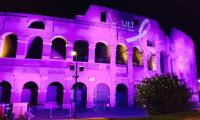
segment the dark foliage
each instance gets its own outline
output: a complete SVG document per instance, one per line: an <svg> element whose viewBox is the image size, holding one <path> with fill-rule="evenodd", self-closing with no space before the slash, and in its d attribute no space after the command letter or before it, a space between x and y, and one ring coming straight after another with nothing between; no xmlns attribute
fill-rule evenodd
<svg viewBox="0 0 200 120"><path fill-rule="evenodd" d="M137 95L137 100L141 106L145 108L146 111L150 114L165 114L178 112L189 111L192 106L193 105L191 99L192 93L191 95L190 89L187 88L185 83L177 78L177 76L163 75L155 75L154 77L150 78L145 78L137 87L138 92Z"/></svg>

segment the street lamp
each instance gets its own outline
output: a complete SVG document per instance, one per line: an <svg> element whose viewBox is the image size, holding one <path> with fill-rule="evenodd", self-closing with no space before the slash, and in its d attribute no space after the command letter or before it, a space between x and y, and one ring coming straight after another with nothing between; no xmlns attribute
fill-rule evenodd
<svg viewBox="0 0 200 120"><path fill-rule="evenodd" d="M76 118L76 104L77 100L76 102L77 98L77 85L76 87L78 78L79 77L78 73L80 70L80 72L83 71L84 71L84 67L82 66L79 67L79 71L78 70L78 64L77 66L78 61L77 57L78 55L76 51L72 51L71 54L74 58L75 56L75 75L71 76L75 78L75 82L74 97L74 118ZM72 65L70 65L70 70L74 70L74 66Z"/></svg>
<svg viewBox="0 0 200 120"><path fill-rule="evenodd" d="M77 90L76 84L79 76L78 77L77 63L77 52L76 51L72 51L71 54L74 58L75 56L75 62L76 60L75 67L75 75L71 76L75 78L75 83L74 96L74 120L76 117L76 96L77 98L76 94Z"/></svg>

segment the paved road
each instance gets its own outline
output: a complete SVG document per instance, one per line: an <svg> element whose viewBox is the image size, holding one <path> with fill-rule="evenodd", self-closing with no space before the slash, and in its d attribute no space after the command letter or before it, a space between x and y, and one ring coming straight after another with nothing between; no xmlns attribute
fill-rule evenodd
<svg viewBox="0 0 200 120"><path fill-rule="evenodd" d="M140 109L126 108L128 109L117 109L99 110L95 110L91 109L81 110L77 111L77 118L111 118L122 118L139 117L145 117L146 115L144 111ZM73 115L70 115L70 111L65 109L55 109L51 110L47 109L33 109L35 110L31 110L31 112L33 115L34 116L32 120L46 120L52 118L50 119L57 120L68 119L72 118Z"/></svg>

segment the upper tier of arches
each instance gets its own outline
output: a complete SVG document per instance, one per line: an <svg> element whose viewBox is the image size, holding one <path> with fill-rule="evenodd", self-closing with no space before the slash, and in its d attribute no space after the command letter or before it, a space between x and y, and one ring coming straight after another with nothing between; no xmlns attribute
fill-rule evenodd
<svg viewBox="0 0 200 120"><path fill-rule="evenodd" d="M118 65L127 65L128 61L128 57L131 59L132 57L132 65L135 66L143 66L143 53L137 47L133 47L132 52L132 56L128 56L128 52L127 46L121 43L116 44L115 53L115 63ZM67 58L67 54L72 51L67 49L67 41L64 37L58 36L56 37L55 37L51 40L51 44L49 58L51 59L64 60ZM42 59L44 44L43 38L39 36L34 36L29 39L25 49L25 59ZM1 48L1 57L4 58L15 58L17 54L18 41L18 37L14 33L10 33L5 36ZM87 40L77 40L73 43L73 47L72 50L77 52L77 56L73 56L73 61L89 62L89 52L93 51L89 51L89 44ZM94 59L95 63L110 63L110 56L111 58L110 47L105 43L100 41L95 44L95 47L93 53L94 53ZM154 58L153 60L154 55L150 56L147 62L148 62L148 66L149 70L154 70L153 65L155 62Z"/></svg>

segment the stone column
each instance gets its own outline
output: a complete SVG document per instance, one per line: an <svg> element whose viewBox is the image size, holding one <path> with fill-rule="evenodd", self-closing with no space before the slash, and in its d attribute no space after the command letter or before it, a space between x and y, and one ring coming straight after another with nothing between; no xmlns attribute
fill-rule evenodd
<svg viewBox="0 0 200 120"><path fill-rule="evenodd" d="M68 43L66 49L66 59L68 62L72 62L73 60L73 55L72 57L71 53L73 50L73 44L72 43Z"/></svg>
<svg viewBox="0 0 200 120"><path fill-rule="evenodd" d="M110 65L113 67L117 66L116 65L116 46L112 45L111 47L110 45L110 52L109 50L110 54Z"/></svg>
<svg viewBox="0 0 200 120"><path fill-rule="evenodd" d="M115 84L114 84L110 86L110 107L114 108L116 105L115 96L116 92L116 88Z"/></svg>
<svg viewBox="0 0 200 120"><path fill-rule="evenodd" d="M63 104L70 104L71 98L71 91L68 89L64 89L63 92Z"/></svg>
<svg viewBox="0 0 200 120"><path fill-rule="evenodd" d="M110 107L115 107L116 103L115 104L116 100L115 102L116 87L115 82L116 84L116 71L117 73L116 68L116 47L117 46L114 45L110 46L110 81L112 81L108 84L110 84Z"/></svg>
<svg viewBox="0 0 200 120"><path fill-rule="evenodd" d="M143 63L144 71L144 75L148 76L149 75L148 64L148 54L149 54L147 49L144 48L143 51Z"/></svg>
<svg viewBox="0 0 200 120"><path fill-rule="evenodd" d="M87 106L85 107L89 108L93 108L94 98L94 87L90 86L88 86L87 91Z"/></svg>
<svg viewBox="0 0 200 120"><path fill-rule="evenodd" d="M19 39L17 42L18 42L17 47L16 54L16 58L18 58L22 59L26 57L26 51L28 50L27 46L27 42ZM21 39L23 39L22 37Z"/></svg>
<svg viewBox="0 0 200 120"><path fill-rule="evenodd" d="M50 57L51 51L51 47L52 43L47 42L43 42L43 46L42 59L49 59Z"/></svg>
<svg viewBox="0 0 200 120"><path fill-rule="evenodd" d="M12 89L11 92L11 102L21 102L21 96L22 90L16 90Z"/></svg>
<svg viewBox="0 0 200 120"><path fill-rule="evenodd" d="M42 105L40 106L45 105L46 101L46 96L47 90L38 90L38 104L39 106Z"/></svg>
<svg viewBox="0 0 200 120"><path fill-rule="evenodd" d="M20 80L24 80L22 79L17 75L13 75L13 79L12 77L13 81L13 86L11 92L11 102L21 102L21 97L22 89L21 85L22 85L20 82Z"/></svg>
<svg viewBox="0 0 200 120"><path fill-rule="evenodd" d="M130 84L126 87L128 87L128 107L133 107L134 101L135 99L135 95L134 97L135 93L135 86L132 84Z"/></svg>
<svg viewBox="0 0 200 120"><path fill-rule="evenodd" d="M90 44L89 47L89 53L88 62L91 63L95 63L95 44Z"/></svg>
<svg viewBox="0 0 200 120"><path fill-rule="evenodd" d="M127 68L129 81L130 79L132 82L133 78L133 65L132 61L133 53L133 47L132 46L128 46L128 60L127 64L128 68Z"/></svg>
<svg viewBox="0 0 200 120"><path fill-rule="evenodd" d="M161 68L160 59L160 52L158 52L154 55L157 55L155 57L156 59L155 63L156 61L156 69L155 69L159 75L161 73L161 69L159 68Z"/></svg>
<svg viewBox="0 0 200 120"><path fill-rule="evenodd" d="M128 48L128 52L127 55L128 53L127 68L128 78L127 79L128 87L127 85L128 89L128 105L130 108L133 104L134 97L133 96L134 94L133 89L135 82L134 73L132 60L133 54L133 46L132 45L127 47Z"/></svg>
<svg viewBox="0 0 200 120"><path fill-rule="evenodd" d="M43 74L39 73L41 74L41 78L40 85L38 91L38 105L45 105L46 101L46 97L47 89L45 83L46 85L46 81L50 78L46 77L48 76L48 74L42 73Z"/></svg>

